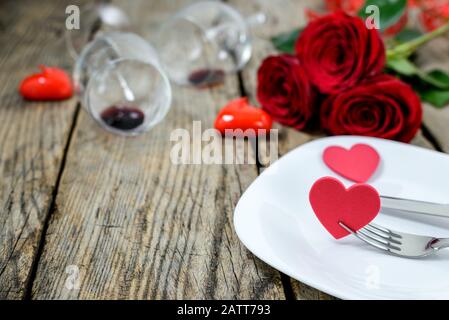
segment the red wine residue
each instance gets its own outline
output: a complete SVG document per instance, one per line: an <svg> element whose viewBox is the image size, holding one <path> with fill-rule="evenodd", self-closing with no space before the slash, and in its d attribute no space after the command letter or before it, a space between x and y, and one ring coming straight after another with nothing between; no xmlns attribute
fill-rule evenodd
<svg viewBox="0 0 449 320"><path fill-rule="evenodd" d="M192 72L189 76L188 79L191 84L197 88L204 89L214 87L219 85L223 83L225 75L224 71L219 69L203 69Z"/></svg>
<svg viewBox="0 0 449 320"><path fill-rule="evenodd" d="M107 125L116 129L123 130L131 130L136 128L141 125L144 121L145 116L143 112L137 108L133 107L121 106L111 106L104 110L101 114L102 119Z"/></svg>

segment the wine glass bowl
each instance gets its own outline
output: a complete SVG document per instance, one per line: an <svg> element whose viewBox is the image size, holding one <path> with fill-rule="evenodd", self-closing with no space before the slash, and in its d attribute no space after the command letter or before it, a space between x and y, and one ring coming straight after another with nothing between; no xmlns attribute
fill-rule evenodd
<svg viewBox="0 0 449 320"><path fill-rule="evenodd" d="M162 25L156 37L155 44L161 59L161 63L171 80L181 85L208 86L218 83L223 80L225 74L238 71L248 62L251 56L251 45L246 22L239 12L230 6L220 2L202 1L191 4L180 11Z"/></svg>
<svg viewBox="0 0 449 320"><path fill-rule="evenodd" d="M160 67L156 53L149 43L133 33L105 33L100 35L84 48L76 63L73 77L76 92L80 95L84 107L99 124L106 129L118 134L132 136L145 132L161 121L169 110L172 96L169 81Z"/></svg>

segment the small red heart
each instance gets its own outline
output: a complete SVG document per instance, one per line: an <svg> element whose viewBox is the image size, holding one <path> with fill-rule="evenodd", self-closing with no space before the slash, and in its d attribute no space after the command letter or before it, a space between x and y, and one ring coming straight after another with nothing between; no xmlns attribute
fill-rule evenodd
<svg viewBox="0 0 449 320"><path fill-rule="evenodd" d="M379 212L380 208L380 197L376 189L369 185L365 184L356 184L347 189L340 181L332 177L323 177L316 181L313 185L309 193L309 200L313 210L321 223L334 238L339 239L348 235L350 233L340 226L339 222L343 223L354 231L361 229L373 220Z"/></svg>
<svg viewBox="0 0 449 320"><path fill-rule="evenodd" d="M233 130L240 129L244 131L250 129L254 129L257 136L259 128L260 129L270 130L272 126L272 120L269 114L268 114L263 110L250 105L247 97L236 99L230 102L220 110L213 126L224 135L226 130L229 129Z"/></svg>
<svg viewBox="0 0 449 320"><path fill-rule="evenodd" d="M38 101L47 100L63 100L69 98L73 95L73 88L71 80L64 70L54 67L48 67L41 65L40 68L42 72L41 73L33 74L25 78L21 83L19 89L20 94L26 99Z"/></svg>
<svg viewBox="0 0 449 320"><path fill-rule="evenodd" d="M349 150L339 146L330 146L325 149L323 155L323 160L329 168L344 177L357 182L366 182L376 170L380 161L380 157L376 150L370 146L365 144L356 144Z"/></svg>

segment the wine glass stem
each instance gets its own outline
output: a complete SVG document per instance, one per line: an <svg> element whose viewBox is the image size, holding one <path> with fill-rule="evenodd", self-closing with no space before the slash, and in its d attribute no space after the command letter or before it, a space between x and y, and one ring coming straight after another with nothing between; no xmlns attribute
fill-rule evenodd
<svg viewBox="0 0 449 320"><path fill-rule="evenodd" d="M117 73L117 74L120 85L124 91L125 96L127 100L131 101L135 101L135 97L134 94L128 85L126 80L124 78L120 72Z"/></svg>
<svg viewBox="0 0 449 320"><path fill-rule="evenodd" d="M246 17L245 21L248 27L253 27L266 23L267 19L267 17L265 13L261 11Z"/></svg>
<svg viewBox="0 0 449 320"><path fill-rule="evenodd" d="M266 14L260 11L245 18L245 23L249 28L254 27L265 23L267 19ZM208 29L205 33L207 39L211 40L215 38L219 33L223 31L223 30L232 26L232 22L227 22Z"/></svg>

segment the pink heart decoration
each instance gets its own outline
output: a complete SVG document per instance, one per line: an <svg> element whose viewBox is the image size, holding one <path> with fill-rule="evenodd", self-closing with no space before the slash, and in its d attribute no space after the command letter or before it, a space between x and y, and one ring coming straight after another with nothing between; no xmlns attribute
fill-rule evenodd
<svg viewBox="0 0 449 320"><path fill-rule="evenodd" d="M377 191L372 186L365 184L356 184L347 189L340 181L332 177L323 177L315 182L309 192L309 200L314 211L318 219L325 228L336 240L351 234L340 226L338 222L342 222L352 230L356 231L362 228L372 221L378 215L380 208L380 197Z"/></svg>
<svg viewBox="0 0 449 320"><path fill-rule="evenodd" d="M339 146L331 146L326 148L323 153L323 160L328 167L340 175L355 182L366 182L371 177L378 167L380 161L380 157L377 151L369 145L363 144L355 144L348 150Z"/></svg>

